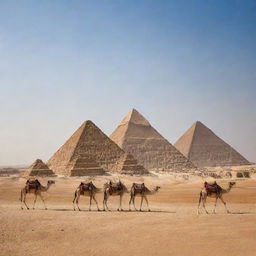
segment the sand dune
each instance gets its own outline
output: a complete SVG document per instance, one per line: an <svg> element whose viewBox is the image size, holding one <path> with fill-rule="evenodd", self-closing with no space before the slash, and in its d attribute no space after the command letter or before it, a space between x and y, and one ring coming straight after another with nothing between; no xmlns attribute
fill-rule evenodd
<svg viewBox="0 0 256 256"><path fill-rule="evenodd" d="M148 198L152 212L117 212L118 198L110 198L109 207L114 211L108 212L97 212L95 205L92 212L88 212L88 198L81 198L80 205L83 211L73 211L72 202L74 192L81 179L73 178L55 178L56 183L45 196L46 202L49 209L45 212L39 198L36 210L20 210L19 196L20 190L25 183L25 179L19 178L0 178L0 255L91 255L215 255L246 255L250 256L255 255L256 247L255 241L256 233L256 181L252 179L237 181L236 187L225 197L232 214L226 214L223 205L219 202L216 215L196 214L198 194L202 185L202 180L189 181L175 180L170 176L148 177L122 177L122 181L126 183L129 188L133 181L144 182L152 189L156 184L161 186L160 192ZM95 185L101 187L110 177L94 178ZM128 210L129 194L124 197L124 209ZM207 206L210 211L213 207L213 200L209 199ZM228 185L228 180L222 180L218 182L224 187ZM97 198L101 209L102 207L102 193ZM28 196L28 203L32 206L33 196ZM41 183L45 183L47 179L43 179ZM141 199L137 198L137 206Z"/></svg>

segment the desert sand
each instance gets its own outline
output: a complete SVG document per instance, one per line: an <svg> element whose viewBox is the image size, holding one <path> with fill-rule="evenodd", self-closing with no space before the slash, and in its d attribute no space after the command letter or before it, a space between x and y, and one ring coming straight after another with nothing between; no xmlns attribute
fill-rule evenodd
<svg viewBox="0 0 256 256"><path fill-rule="evenodd" d="M200 178L188 181L181 179L174 179L170 176L159 175L158 177L134 177L124 176L120 178L130 188L132 182L144 182L151 189L158 184L161 188L160 192L148 198L152 212L128 212L129 194L125 195L123 202L124 212L117 212L118 197L110 197L109 202L110 212L97 212L94 204L91 212L88 211L89 201L88 197L82 197L80 201L81 212L73 211L72 200L75 189L84 178L53 178L56 182L44 196L49 210L44 210L42 203L39 198L35 210L21 210L19 199L20 190L25 184L25 178L12 177L0 178L0 255L20 256L39 255L152 255L176 255L180 256L193 255L202 255L214 256L218 255L233 256L237 255L250 256L256 255L256 179L236 179L236 186L224 197L232 214L226 214L224 207L220 201L217 206L217 214L206 215L202 210L202 214L197 215L198 194L203 185L203 179ZM102 187L111 177L105 176L92 180L98 187ZM212 211L214 199L208 199L206 208ZM97 195L97 199L102 210L103 193ZM223 187L227 187L229 180L217 180ZM33 195L29 195L27 202L31 207L33 202ZM44 185L48 179L40 179ZM141 198L137 198L137 207Z"/></svg>

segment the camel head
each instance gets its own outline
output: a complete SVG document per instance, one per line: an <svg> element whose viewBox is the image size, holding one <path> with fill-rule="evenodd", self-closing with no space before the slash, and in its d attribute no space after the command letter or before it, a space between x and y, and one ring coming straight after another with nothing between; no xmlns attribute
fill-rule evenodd
<svg viewBox="0 0 256 256"><path fill-rule="evenodd" d="M229 186L232 187L237 183L235 182L229 182Z"/></svg>
<svg viewBox="0 0 256 256"><path fill-rule="evenodd" d="M160 188L160 186L156 186L155 190L158 191Z"/></svg>

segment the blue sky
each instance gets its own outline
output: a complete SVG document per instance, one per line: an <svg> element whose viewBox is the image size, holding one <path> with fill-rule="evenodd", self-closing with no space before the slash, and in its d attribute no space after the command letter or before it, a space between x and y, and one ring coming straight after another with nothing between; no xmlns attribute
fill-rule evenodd
<svg viewBox="0 0 256 256"><path fill-rule="evenodd" d="M108 135L113 131L123 117L131 108L135 108L144 115L159 132L173 143L197 120L201 121L251 161L256 161L256 29L256 1L244 0L229 0L221 1L211 0L127 1L123 0L87 1L22 1L0 0L0 142L0 165L15 164L28 164L41 157L45 162L65 141L84 120L91 119Z"/></svg>

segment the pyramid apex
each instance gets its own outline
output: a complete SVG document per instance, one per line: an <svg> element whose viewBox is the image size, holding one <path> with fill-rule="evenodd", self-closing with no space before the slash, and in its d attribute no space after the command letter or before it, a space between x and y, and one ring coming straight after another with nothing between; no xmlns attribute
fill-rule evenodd
<svg viewBox="0 0 256 256"><path fill-rule="evenodd" d="M139 113L135 108L132 108L131 112L134 112L137 113L135 112Z"/></svg>
<svg viewBox="0 0 256 256"><path fill-rule="evenodd" d="M194 125L205 125L200 121L198 120L194 122Z"/></svg>
<svg viewBox="0 0 256 256"><path fill-rule="evenodd" d="M135 108L132 108L129 112L121 122L120 125L123 125L128 123L132 123L140 125L150 126L150 124L147 119L140 114Z"/></svg>
<svg viewBox="0 0 256 256"><path fill-rule="evenodd" d="M93 122L94 121L89 120L85 120L87 121L84 121L80 127L81 128L85 129L83 128L87 127L96 126Z"/></svg>
<svg viewBox="0 0 256 256"><path fill-rule="evenodd" d="M85 120L83 124L86 125L95 124L90 120L86 120L86 122Z"/></svg>

